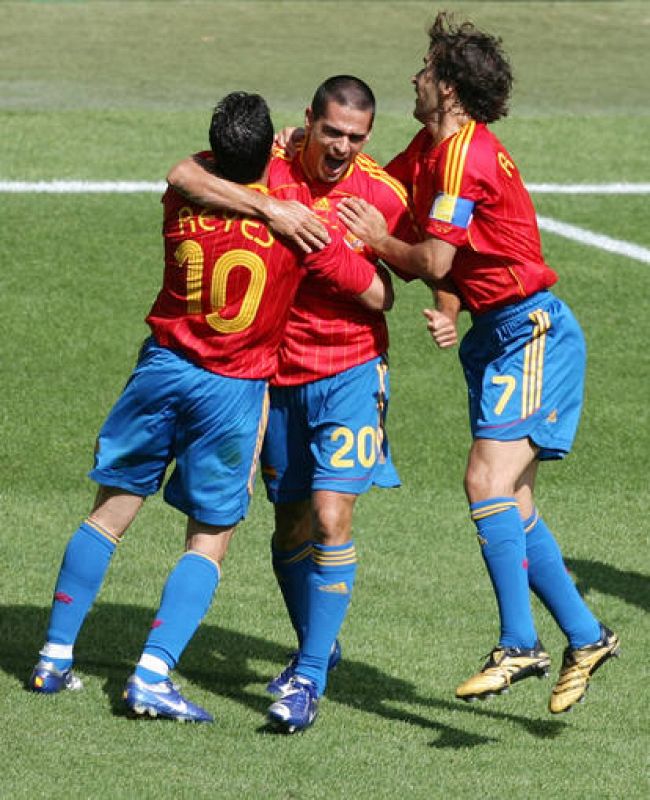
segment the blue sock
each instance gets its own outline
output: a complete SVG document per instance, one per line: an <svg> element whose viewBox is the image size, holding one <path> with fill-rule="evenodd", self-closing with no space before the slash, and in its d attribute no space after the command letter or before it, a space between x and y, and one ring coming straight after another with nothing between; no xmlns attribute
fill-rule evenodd
<svg viewBox="0 0 650 800"><path fill-rule="evenodd" d="M142 658L135 670L136 675L146 682L155 683L165 678L168 671L175 668L181 655L209 609L221 575L217 564L207 557L191 551L184 554L170 573L163 589L161 603L144 648Z"/></svg>
<svg viewBox="0 0 650 800"><path fill-rule="evenodd" d="M299 655L296 674L310 679L316 684L319 696L323 694L327 681L327 667L331 648L338 635L348 610L355 578L357 565L354 543L351 541L343 545L330 546L313 543L309 571L306 584L307 622L305 636Z"/></svg>
<svg viewBox="0 0 650 800"><path fill-rule="evenodd" d="M579 648L592 643L600 638L600 625L580 595L565 566L560 549L555 539L536 509L534 514L523 522L526 533L526 550L528 562L528 575L531 588L544 604L568 639L571 648Z"/></svg>
<svg viewBox="0 0 650 800"><path fill-rule="evenodd" d="M516 500L512 497L496 497L470 505L471 515L476 526L483 557L491 579L499 608L501 630L499 645L505 647L532 648L537 639L531 608L526 561L525 535Z"/></svg>
<svg viewBox="0 0 650 800"><path fill-rule="evenodd" d="M302 644L307 623L306 582L311 563L309 557L312 551L312 542L308 542L290 551L284 551L278 550L272 546L272 563L275 575L280 589L292 624L297 636L299 648Z"/></svg>
<svg viewBox="0 0 650 800"><path fill-rule="evenodd" d="M97 525L85 520L71 537L65 551L55 587L51 613L46 636L46 643L41 653L44 658L54 663L57 668L64 670L73 665L72 649L85 619L100 589L118 541L114 536Z"/></svg>

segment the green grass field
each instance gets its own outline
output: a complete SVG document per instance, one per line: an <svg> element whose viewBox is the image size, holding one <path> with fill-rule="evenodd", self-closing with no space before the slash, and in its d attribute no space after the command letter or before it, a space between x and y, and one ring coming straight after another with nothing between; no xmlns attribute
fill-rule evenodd
<svg viewBox="0 0 650 800"><path fill-rule="evenodd" d="M121 688L140 652L164 579L182 548L184 520L157 497L148 502L117 553L105 585L75 650L84 692L48 698L23 689L43 639L55 577L66 540L89 509L95 488L86 477L98 428L132 368L161 272L160 207L156 194L1 194L2 389L0 452L0 797L133 798L423 798L640 798L648 796L648 543L650 264L543 233L546 258L562 275L558 288L583 324L590 352L586 405L575 451L567 461L542 469L538 503L562 544L568 565L595 612L622 636L623 657L597 674L586 703L560 719L545 711L552 681L525 681L506 696L472 707L453 700L453 689L496 643L496 608L467 514L461 481L469 439L463 382L455 353L436 352L420 318L429 296L421 284L400 285L391 319L393 397L388 428L403 488L370 494L359 501L355 529L360 568L353 605L343 631L344 661L334 674L316 726L303 736L272 736L264 729L265 683L284 661L293 641L268 560L272 515L261 486L232 546L215 604L181 662L177 677L192 699L216 714L213 727L130 721L121 708ZM299 121L316 85L330 74L353 71L375 87L380 109L369 151L384 161L413 135L411 75L421 62L436 6L429 2L173 2L35 2L0 2L0 181L70 179L161 181L172 162L205 145L211 107L220 96L239 87L266 95L278 125ZM497 128L529 182L650 182L647 148L650 5L640 2L483 2L446 4L503 37L517 76L511 116ZM650 244L647 195L543 195L534 196L539 214L647 248ZM536 604L537 627L558 671L564 641L549 616Z"/></svg>

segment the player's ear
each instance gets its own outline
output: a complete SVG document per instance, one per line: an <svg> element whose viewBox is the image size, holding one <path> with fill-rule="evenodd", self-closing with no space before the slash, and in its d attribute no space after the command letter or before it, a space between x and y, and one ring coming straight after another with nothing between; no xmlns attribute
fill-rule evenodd
<svg viewBox="0 0 650 800"><path fill-rule="evenodd" d="M308 107L305 112L305 129L308 131L313 124L313 112L311 108L312 107Z"/></svg>
<svg viewBox="0 0 650 800"><path fill-rule="evenodd" d="M450 84L442 80L438 80L438 92L441 100L451 100L453 103L457 98L455 88Z"/></svg>

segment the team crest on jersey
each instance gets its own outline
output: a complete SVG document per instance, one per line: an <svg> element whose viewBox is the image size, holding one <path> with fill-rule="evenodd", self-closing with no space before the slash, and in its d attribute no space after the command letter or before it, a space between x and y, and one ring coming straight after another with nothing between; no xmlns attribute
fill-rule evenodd
<svg viewBox="0 0 650 800"><path fill-rule="evenodd" d="M358 238L348 230L344 236L344 243L352 250L357 253L362 253L364 249L364 245L363 241Z"/></svg>
<svg viewBox="0 0 650 800"><path fill-rule="evenodd" d="M313 203L312 208L316 211L330 211L330 203L328 198L324 197L318 199Z"/></svg>

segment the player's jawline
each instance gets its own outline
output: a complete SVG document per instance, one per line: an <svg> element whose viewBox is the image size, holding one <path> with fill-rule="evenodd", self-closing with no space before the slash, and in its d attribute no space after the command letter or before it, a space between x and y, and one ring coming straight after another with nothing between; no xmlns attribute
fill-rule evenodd
<svg viewBox="0 0 650 800"><path fill-rule="evenodd" d="M161 193L167 185L161 182L131 181L96 181L54 180L29 182L25 181L0 181L0 193L40 193L63 194L86 193L139 193L150 192ZM560 236L579 243L645 263L650 263L650 249L622 240L617 239L550 218L538 216L540 230ZM526 185L532 194L557 194L578 195L593 194L612 195L621 194L636 195L650 194L650 183L563 184L543 183L538 184L532 183Z"/></svg>

